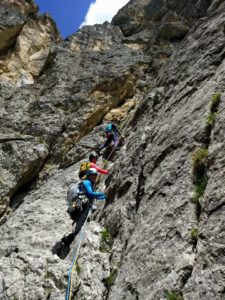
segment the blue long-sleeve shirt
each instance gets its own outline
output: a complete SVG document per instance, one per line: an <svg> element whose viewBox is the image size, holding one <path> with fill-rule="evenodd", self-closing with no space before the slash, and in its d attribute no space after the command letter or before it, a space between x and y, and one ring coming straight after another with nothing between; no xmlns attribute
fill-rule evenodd
<svg viewBox="0 0 225 300"><path fill-rule="evenodd" d="M104 193L100 192L96 192L94 191L92 182L89 180L87 179L83 181L83 185L88 198L91 199L104 200L106 199L106 195Z"/></svg>

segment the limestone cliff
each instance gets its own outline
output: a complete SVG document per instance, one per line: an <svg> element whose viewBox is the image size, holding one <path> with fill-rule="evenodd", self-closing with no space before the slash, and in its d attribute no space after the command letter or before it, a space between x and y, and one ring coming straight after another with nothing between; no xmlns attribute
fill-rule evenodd
<svg viewBox="0 0 225 300"><path fill-rule="evenodd" d="M100 206L89 223L80 253L74 282L72 299L88 300L177 299L225 299L225 271L224 262L225 244L224 221L224 166L225 148L224 139L225 33L225 2L220 0L194 0L190 1L166 0L133 0L121 9L110 24L86 26L65 40L61 40L54 23L49 16L38 16L36 5L31 1L12 1L0 3L1 68L0 81L1 126L0 145L1 164L0 169L0 209L2 242L0 248L0 298L5 300L22 299L64 299L67 282L67 273L73 257L73 243L69 254L62 253L57 256L54 250L62 237L72 231L71 221L66 212L66 192L70 181L76 179L80 161L87 158L93 148L103 140L102 127L105 121L111 120L120 124L125 138L123 144L114 156L108 178L100 184L100 188L108 187L108 198L104 207Z"/></svg>

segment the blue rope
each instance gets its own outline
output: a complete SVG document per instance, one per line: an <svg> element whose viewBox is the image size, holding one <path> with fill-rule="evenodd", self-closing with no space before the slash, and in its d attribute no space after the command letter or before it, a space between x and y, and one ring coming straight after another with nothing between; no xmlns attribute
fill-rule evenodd
<svg viewBox="0 0 225 300"><path fill-rule="evenodd" d="M91 213L91 209L88 214L84 224L81 230L79 239L78 240L75 248L75 252L71 266L68 273L68 284L66 293L66 297L65 300L69 300L70 291L71 281L71 277L73 268L76 262L76 261L78 254L79 247L84 236L84 231L86 224L88 218Z"/></svg>

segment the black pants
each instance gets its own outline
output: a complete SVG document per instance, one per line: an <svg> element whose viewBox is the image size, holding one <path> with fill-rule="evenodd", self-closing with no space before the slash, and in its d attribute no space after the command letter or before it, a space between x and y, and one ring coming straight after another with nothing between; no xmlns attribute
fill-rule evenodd
<svg viewBox="0 0 225 300"><path fill-rule="evenodd" d="M76 226L74 232L70 233L69 235L62 239L64 243L68 246L72 243L76 236L80 231L86 220L90 210L91 210L93 201L88 202L90 203L84 204L83 209L79 216L76 220Z"/></svg>
<svg viewBox="0 0 225 300"><path fill-rule="evenodd" d="M90 201L83 210L81 214L76 223L75 231L74 232L74 236L76 236L80 231L82 227L85 222L90 211L91 210L93 201Z"/></svg>

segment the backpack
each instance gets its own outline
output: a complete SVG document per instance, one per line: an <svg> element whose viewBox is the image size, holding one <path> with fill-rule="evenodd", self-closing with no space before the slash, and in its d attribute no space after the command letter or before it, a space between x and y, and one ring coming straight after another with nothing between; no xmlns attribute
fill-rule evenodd
<svg viewBox="0 0 225 300"><path fill-rule="evenodd" d="M90 168L90 162L83 162L82 164L81 162L79 173L78 175L81 180L84 176L85 176L87 172Z"/></svg>
<svg viewBox="0 0 225 300"><path fill-rule="evenodd" d="M74 213L74 211L79 211L80 213L83 209L83 204L87 202L88 200L85 191L83 187L83 182L81 181L77 181L79 182L74 182L70 184L67 194L67 205L68 207L67 212L70 214Z"/></svg>

